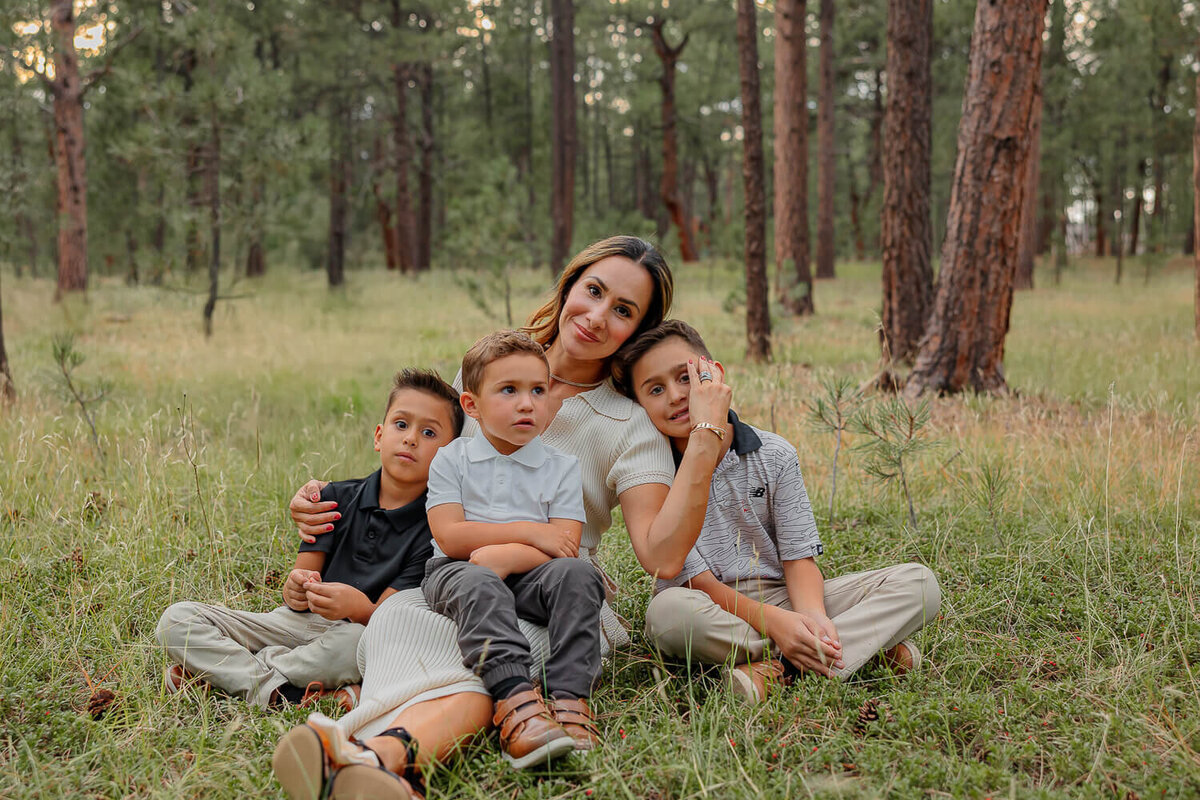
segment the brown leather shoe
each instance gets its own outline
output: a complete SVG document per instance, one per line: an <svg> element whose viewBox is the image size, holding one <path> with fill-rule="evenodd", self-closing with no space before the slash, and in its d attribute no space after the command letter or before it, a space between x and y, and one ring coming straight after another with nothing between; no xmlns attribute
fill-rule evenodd
<svg viewBox="0 0 1200 800"><path fill-rule="evenodd" d="M783 663L775 658L767 661L748 663L725 669L725 681L733 694L753 703L763 702L775 687L786 684Z"/></svg>
<svg viewBox="0 0 1200 800"><path fill-rule="evenodd" d="M885 663L897 674L905 674L917 668L921 661L921 655L919 650L911 641L905 640L883 652L882 657Z"/></svg>
<svg viewBox="0 0 1200 800"><path fill-rule="evenodd" d="M169 694L174 694L180 692L189 685L203 683L189 672L181 664L172 663L165 669L163 679L165 688Z"/></svg>
<svg viewBox="0 0 1200 800"><path fill-rule="evenodd" d="M496 702L493 722L499 731L502 755L517 770L540 764L574 750L575 740L554 719L541 697L536 690L527 690Z"/></svg>
<svg viewBox="0 0 1200 800"><path fill-rule="evenodd" d="M586 701L582 699L565 699L553 698L550 703L555 721L574 739L574 749L578 751L590 750L600 745L599 732Z"/></svg>

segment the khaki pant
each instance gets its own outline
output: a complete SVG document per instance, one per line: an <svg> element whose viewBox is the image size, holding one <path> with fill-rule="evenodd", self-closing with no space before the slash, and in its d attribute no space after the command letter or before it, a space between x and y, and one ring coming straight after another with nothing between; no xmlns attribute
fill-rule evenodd
<svg viewBox="0 0 1200 800"><path fill-rule="evenodd" d="M939 613L941 595L935 575L924 565L908 563L877 570L855 573L827 580L824 585L826 613L836 626L843 649L844 667L834 673L846 679L874 655L899 643ZM646 635L664 654L711 663L761 661L768 652L778 652L772 643L742 619L720 608L708 595L699 590L676 587L661 592L652 599L646 611ZM744 595L761 603L791 609L785 583L764 580L736 587Z"/></svg>
<svg viewBox="0 0 1200 800"><path fill-rule="evenodd" d="M169 607L159 620L156 636L172 660L231 695L240 697L255 705L266 707L274 690L285 683L304 688L313 680L330 687L362 682L357 661L358 642L365 626L344 620L330 621L314 613L297 613L284 605L268 613L238 611L215 605L181 601Z"/></svg>

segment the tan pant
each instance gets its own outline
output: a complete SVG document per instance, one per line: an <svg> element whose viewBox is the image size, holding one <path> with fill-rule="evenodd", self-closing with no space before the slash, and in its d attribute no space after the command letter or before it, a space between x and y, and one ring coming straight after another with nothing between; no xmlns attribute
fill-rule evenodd
<svg viewBox="0 0 1200 800"><path fill-rule="evenodd" d="M357 645L365 626L344 620L332 621L313 613L296 613L284 605L268 613L238 611L221 606L182 601L169 607L159 620L155 636L171 658L191 673L206 680L231 695L240 697L255 705L266 707L274 690L285 683L304 688L312 681L321 681L327 688L362 682L357 660Z"/></svg>
<svg viewBox="0 0 1200 800"><path fill-rule="evenodd" d="M939 613L941 595L935 574L922 564L908 563L877 570L855 573L827 580L824 585L826 613L836 626L843 649L844 668L834 671L841 678L849 677L874 655L899 643ZM675 587L661 592L652 599L646 611L646 635L664 654L711 663L758 661L777 648L749 624L718 606L708 595L699 590ZM762 581L737 586L740 592L753 600L787 609L791 607L784 581Z"/></svg>

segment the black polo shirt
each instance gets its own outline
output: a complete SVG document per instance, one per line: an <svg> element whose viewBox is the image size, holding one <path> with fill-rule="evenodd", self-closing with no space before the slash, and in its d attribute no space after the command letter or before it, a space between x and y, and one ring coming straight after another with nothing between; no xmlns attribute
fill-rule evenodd
<svg viewBox="0 0 1200 800"><path fill-rule="evenodd" d="M386 588L401 590L418 587L424 575L425 562L432 556L431 535L425 511L426 493L401 508L384 510L379 505L381 471L362 479L332 482L321 491L321 501L337 501L341 519L333 523L333 532L318 535L315 543L300 543L300 552L325 552L327 556L321 575L322 582L343 582L359 589L374 603Z"/></svg>

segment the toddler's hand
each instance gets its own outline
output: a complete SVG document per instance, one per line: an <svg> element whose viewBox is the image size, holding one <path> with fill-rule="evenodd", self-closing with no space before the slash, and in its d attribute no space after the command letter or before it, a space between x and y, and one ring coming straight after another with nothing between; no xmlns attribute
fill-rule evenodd
<svg viewBox="0 0 1200 800"><path fill-rule="evenodd" d="M574 533L568 530L546 525L546 532L539 536L535 546L551 558L577 557L579 546Z"/></svg>

